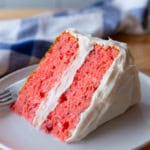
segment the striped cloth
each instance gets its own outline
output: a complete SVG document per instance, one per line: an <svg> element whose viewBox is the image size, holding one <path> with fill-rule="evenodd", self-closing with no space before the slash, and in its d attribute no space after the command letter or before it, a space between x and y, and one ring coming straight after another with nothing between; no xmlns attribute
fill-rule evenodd
<svg viewBox="0 0 150 150"><path fill-rule="evenodd" d="M18 69L38 62L50 46L57 35L61 32L67 28L74 28L82 32L90 34L101 37L104 36L108 36L118 32L135 33L141 33L150 31L150 1L146 0L110 0L103 0L105 1L100 1L89 6L78 10L72 11L65 11L45 14L24 19L8 20L0 21L0 77Z"/></svg>

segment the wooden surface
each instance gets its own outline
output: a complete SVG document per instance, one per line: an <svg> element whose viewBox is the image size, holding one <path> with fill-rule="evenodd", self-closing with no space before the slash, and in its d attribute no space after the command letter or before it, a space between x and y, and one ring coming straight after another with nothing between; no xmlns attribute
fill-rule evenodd
<svg viewBox="0 0 150 150"><path fill-rule="evenodd" d="M122 41L127 43L132 54L135 60L135 64L136 64L138 69L144 73L148 75L150 75L150 34L138 35L131 35L117 34L119 35L112 36L112 38L117 40Z"/></svg>
<svg viewBox="0 0 150 150"><path fill-rule="evenodd" d="M135 63L136 63L138 69L148 75L150 75L150 34L138 35L131 35L119 34L117 35L111 36L111 38L128 43L130 49L132 54L135 59ZM28 17L33 15L37 15L43 13L49 12L53 10L46 10L38 9L36 10L0 10L0 19L4 20L6 19L10 19L23 18Z"/></svg>
<svg viewBox="0 0 150 150"><path fill-rule="evenodd" d="M27 10L18 10L20 9L16 10L17 9L13 10L10 10L0 9L0 17L1 21L3 18L3 20L10 19L25 18L30 16L37 15L43 13L45 13L51 11L53 10L47 10L49 9L45 10L41 9Z"/></svg>

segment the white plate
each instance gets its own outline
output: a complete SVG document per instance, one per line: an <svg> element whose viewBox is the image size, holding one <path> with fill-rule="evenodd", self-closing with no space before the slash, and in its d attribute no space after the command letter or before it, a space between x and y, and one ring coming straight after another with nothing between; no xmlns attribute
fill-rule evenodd
<svg viewBox="0 0 150 150"><path fill-rule="evenodd" d="M100 127L81 142L72 144L66 144L61 142L51 135L47 135L43 133L32 128L24 119L9 111L0 112L0 142L15 150L48 150L52 149L57 150L92 150L90 149L98 150L102 149L111 150L113 149L118 150L123 150L132 149L146 142L150 141L150 77L149 77L141 73L138 75L140 76L142 95L142 100L140 104L136 105L130 109L123 115L112 120ZM9 75L9 81L5 78L1 80L0 89L2 89L19 78L21 76L13 74L14 75ZM29 67L26 73L31 71L34 67ZM24 74L24 71L21 71L17 74Z"/></svg>

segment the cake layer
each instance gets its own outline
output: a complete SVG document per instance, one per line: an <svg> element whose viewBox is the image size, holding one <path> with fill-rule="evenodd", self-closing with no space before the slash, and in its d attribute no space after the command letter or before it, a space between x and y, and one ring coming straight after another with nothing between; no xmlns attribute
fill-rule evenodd
<svg viewBox="0 0 150 150"><path fill-rule="evenodd" d="M71 132L76 126L79 121L80 117L80 114L85 111L90 104L91 102L92 96L96 89L100 86L101 80L102 80L104 75L111 65L116 57L118 56L119 51L114 47L104 47L104 45L101 45L95 44L94 48L87 57L84 62L80 69L78 70L70 87L62 95L59 99L59 102L54 110L50 113L45 121L42 126L42 129L49 133L49 132L54 134L55 135L63 141L67 139L71 136Z"/></svg>
<svg viewBox="0 0 150 150"><path fill-rule="evenodd" d="M65 71L71 64L74 60L75 59L78 52L78 40L70 34L67 32L63 32L56 40L52 47L48 51L43 59L40 63L38 67L29 78L27 82L21 91L18 98L17 97L17 101L14 106L13 104L12 110L19 114L23 116L32 123L32 121L38 108L40 104L47 100L48 96L48 92L56 86L61 83L61 79L63 74Z"/></svg>

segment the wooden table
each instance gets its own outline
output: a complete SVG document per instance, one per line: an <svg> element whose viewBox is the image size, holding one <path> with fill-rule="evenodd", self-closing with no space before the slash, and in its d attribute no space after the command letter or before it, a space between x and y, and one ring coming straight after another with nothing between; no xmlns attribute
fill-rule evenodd
<svg viewBox="0 0 150 150"><path fill-rule="evenodd" d="M119 35L115 35L111 36L111 38L128 43L130 49L133 56L134 56L136 65L137 65L137 68L144 73L147 73L145 74L150 75L150 34L138 35L133 35L121 34L117 34ZM5 19L23 18L30 16L35 15L42 13L45 13L53 10L49 10L37 9L35 10L0 10L0 19L6 20Z"/></svg>
<svg viewBox="0 0 150 150"><path fill-rule="evenodd" d="M139 70L148 75L150 75L150 34L136 35L118 34L116 35L111 36L111 38L128 43L130 49L133 56L134 56L136 65ZM0 19L4 20L6 19L10 19L23 18L42 13L44 13L52 11L53 10L49 10L38 9L34 10L0 10ZM149 150L150 148L150 143L143 146L142 146L140 150Z"/></svg>
<svg viewBox="0 0 150 150"><path fill-rule="evenodd" d="M129 47L129 50L130 48L132 54L135 59L135 64L136 64L138 69L142 72L148 75L150 75L150 34L138 35L131 35L117 34L119 35L115 35L111 37L114 38L114 39L128 43Z"/></svg>

